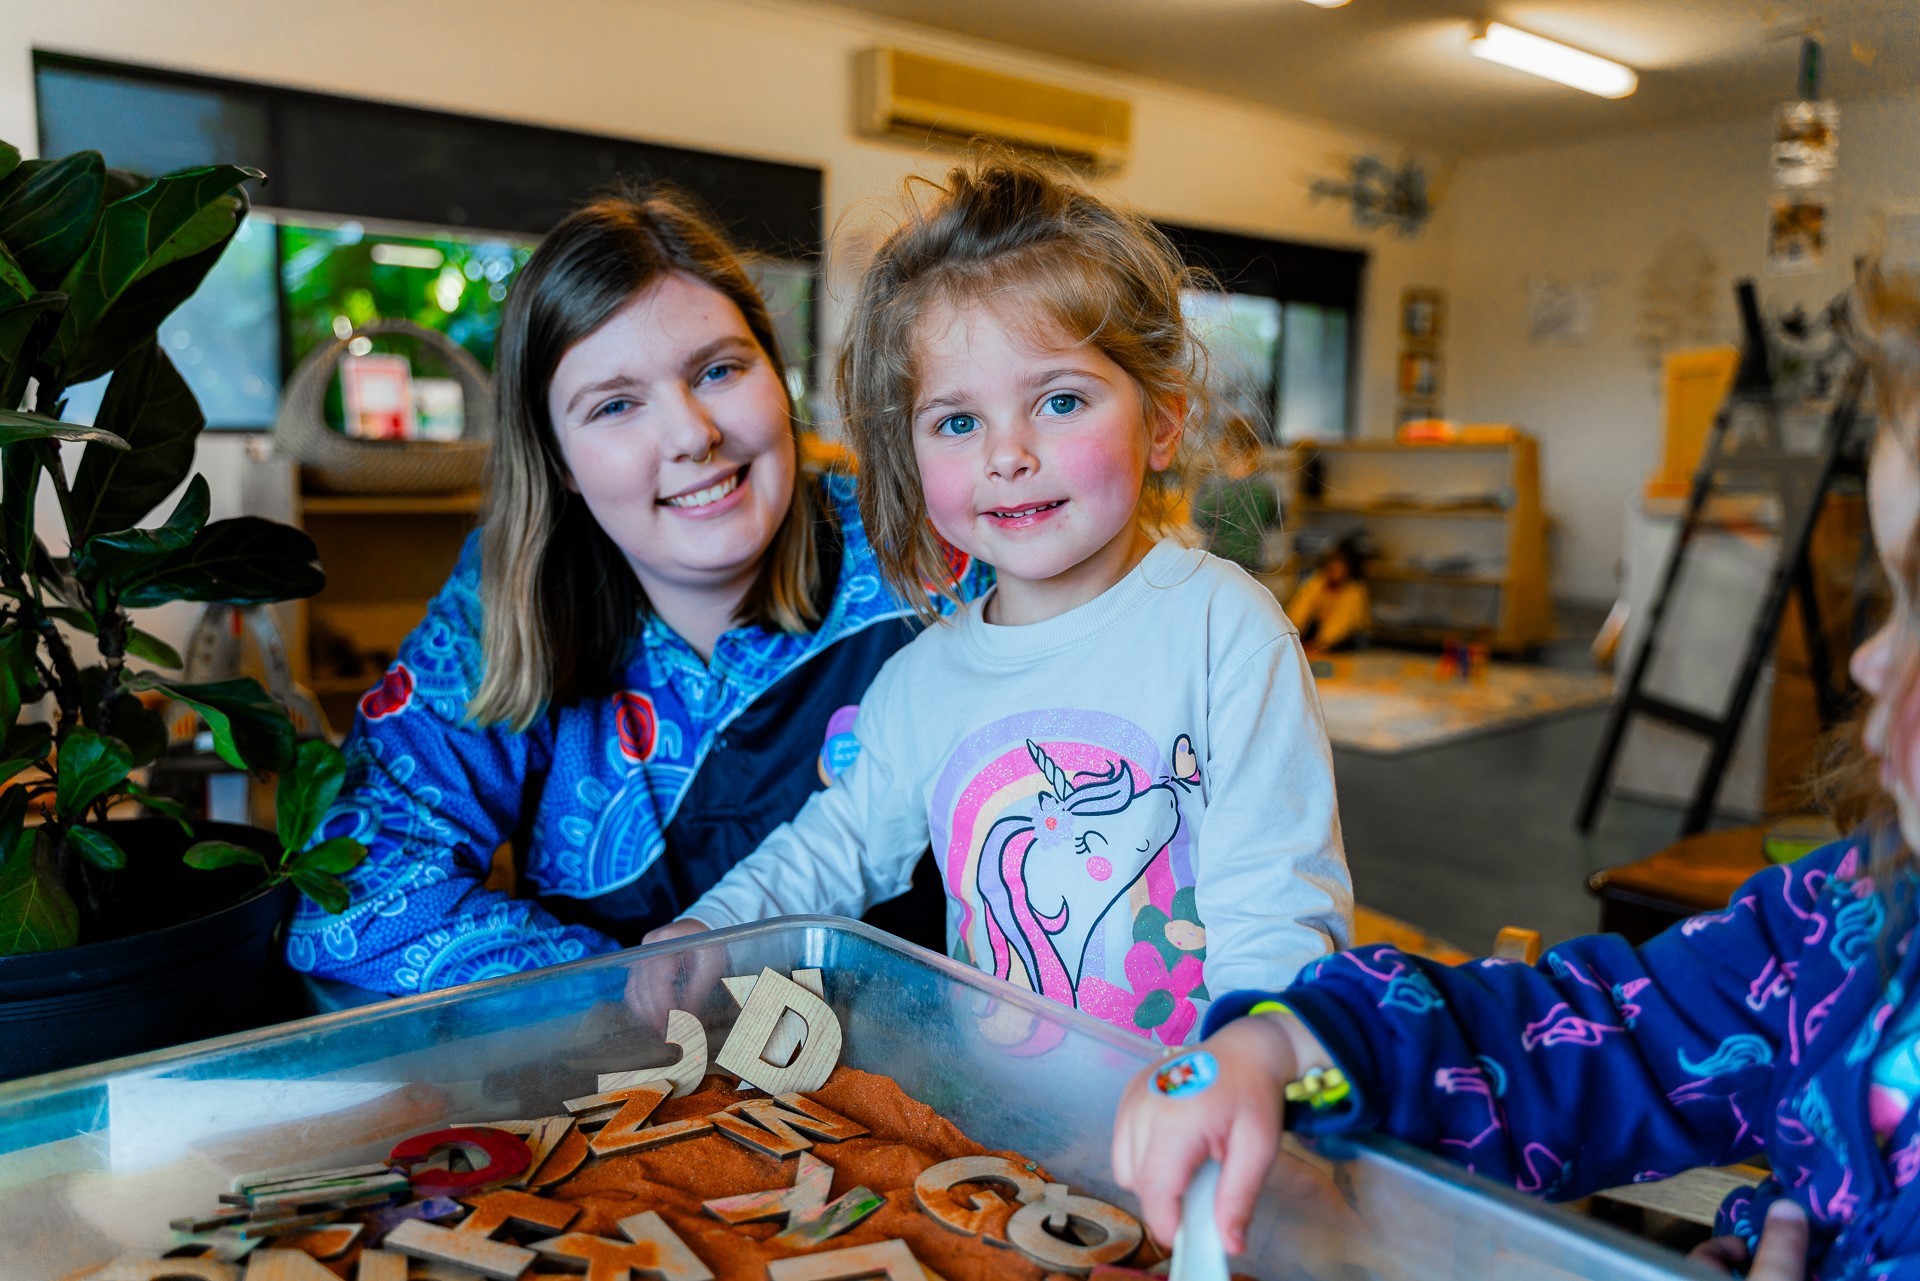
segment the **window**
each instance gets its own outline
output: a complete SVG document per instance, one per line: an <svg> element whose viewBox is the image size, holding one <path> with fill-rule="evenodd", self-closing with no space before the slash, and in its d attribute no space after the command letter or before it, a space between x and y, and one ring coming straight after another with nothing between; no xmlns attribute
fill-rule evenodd
<svg viewBox="0 0 1920 1281"><path fill-rule="evenodd" d="M1365 254L1165 224L1164 229L1191 265L1208 273L1219 288L1187 291L1182 301L1191 329L1208 350L1208 395L1216 429L1235 416L1252 423L1261 438L1277 445L1312 439L1339 439L1353 434L1351 385L1357 353L1353 347Z"/></svg>
<svg viewBox="0 0 1920 1281"><path fill-rule="evenodd" d="M264 430L277 416L279 388L292 363L347 324L396 315L446 332L490 367L506 286L544 232L584 200L623 181L668 181L700 198L736 241L765 262L757 269L792 376L795 404L806 416L814 398L814 291L821 241L822 174L817 169L507 122L36 52L34 62L41 153L50 156L99 149L109 165L148 174L219 161L252 165L269 176L253 193L256 211L200 288L163 326L160 339L203 406L210 426ZM103 387L73 388L67 416L90 420Z"/></svg>

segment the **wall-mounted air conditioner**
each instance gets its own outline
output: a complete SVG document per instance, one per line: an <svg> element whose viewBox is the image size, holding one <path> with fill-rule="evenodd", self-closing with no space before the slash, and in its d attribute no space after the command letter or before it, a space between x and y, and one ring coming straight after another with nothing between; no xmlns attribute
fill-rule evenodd
<svg viewBox="0 0 1920 1281"><path fill-rule="evenodd" d="M960 143L981 139L1049 155L1101 173L1122 167L1129 154L1132 108L1125 100L1077 91L900 50L876 48L856 56L856 96L859 132L866 136Z"/></svg>

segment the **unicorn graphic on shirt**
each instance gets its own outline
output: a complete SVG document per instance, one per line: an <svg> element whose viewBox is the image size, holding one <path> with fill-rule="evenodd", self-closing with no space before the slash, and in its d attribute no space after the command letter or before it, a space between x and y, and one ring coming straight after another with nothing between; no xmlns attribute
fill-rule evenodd
<svg viewBox="0 0 1920 1281"><path fill-rule="evenodd" d="M1048 785L1025 807L1002 814L987 833L976 873L998 977L1009 978L1016 954L1035 990L1072 1005L1083 973L1087 943L1095 929L1173 839L1181 820L1174 779L1135 790L1133 771L1122 761L1111 762L1104 770L1071 776L1030 739L1025 747Z"/></svg>

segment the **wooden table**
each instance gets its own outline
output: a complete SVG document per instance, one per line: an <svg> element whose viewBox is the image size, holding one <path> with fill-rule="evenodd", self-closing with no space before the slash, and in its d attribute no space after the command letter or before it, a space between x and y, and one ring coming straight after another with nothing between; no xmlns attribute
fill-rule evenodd
<svg viewBox="0 0 1920 1281"><path fill-rule="evenodd" d="M1753 874L1770 866L1763 852L1764 828L1757 825L1703 833L1685 838L1647 858L1594 873L1588 880L1588 888L1600 901L1600 932L1620 934L1636 946L1690 915L1726 908L1737 888Z"/></svg>

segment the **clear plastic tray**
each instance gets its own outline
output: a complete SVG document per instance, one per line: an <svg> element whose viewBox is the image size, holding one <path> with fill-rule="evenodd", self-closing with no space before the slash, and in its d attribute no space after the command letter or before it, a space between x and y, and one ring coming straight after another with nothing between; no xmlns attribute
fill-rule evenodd
<svg viewBox="0 0 1920 1281"><path fill-rule="evenodd" d="M169 1218L208 1208L238 1173L343 1165L381 1156L397 1138L437 1125L542 1116L589 1088L596 1072L662 1064L675 1056L641 1008L677 1004L702 1018L717 1048L736 1011L718 976L818 966L844 1029L843 1063L894 1076L908 1093L944 1111L981 1144L1027 1153L1082 1192L1137 1209L1109 1178L1107 1151L1114 1105L1131 1072L1156 1057L1153 1045L856 923L832 918L790 918L172 1049L0 1086L0 1281L52 1281L127 1253L164 1247ZM1315 1176L1284 1160L1269 1181L1240 1271L1271 1281L1520 1277L1601 1281L1704 1275L1669 1253L1513 1194L1400 1145L1362 1141L1323 1147Z"/></svg>

